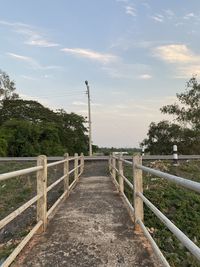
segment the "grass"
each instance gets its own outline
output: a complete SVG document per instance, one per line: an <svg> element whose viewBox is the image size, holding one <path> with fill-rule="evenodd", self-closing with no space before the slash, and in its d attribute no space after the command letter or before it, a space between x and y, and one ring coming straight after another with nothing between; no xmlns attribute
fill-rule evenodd
<svg viewBox="0 0 200 267"><path fill-rule="evenodd" d="M183 188L165 180L151 175L145 172L143 175L144 195L161 211L198 246L200 246L200 198L199 194ZM197 261L182 245L174 236L146 206L144 206L144 212L145 216L144 220L146 227L148 227L154 239L169 262L171 266L175 267L176 266L187 267L191 266L195 267L199 267L200 265ZM200 182L200 161L181 162L179 166L174 166L169 162L162 162L156 161L154 162L144 162L144 165L172 174L188 178L195 181ZM125 169L125 176L131 180L132 174L131 168L127 167ZM132 193L126 185L125 192L129 199L132 201Z"/></svg>

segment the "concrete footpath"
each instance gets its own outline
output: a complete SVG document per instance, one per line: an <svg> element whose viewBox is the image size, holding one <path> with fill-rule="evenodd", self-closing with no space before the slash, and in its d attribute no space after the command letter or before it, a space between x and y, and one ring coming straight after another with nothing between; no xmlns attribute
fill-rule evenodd
<svg viewBox="0 0 200 267"><path fill-rule="evenodd" d="M95 176L91 177L82 177L76 187L72 192L67 200L62 203L54 217L48 225L46 233L35 237L25 249L20 256L14 266L27 267L51 267L65 266L74 267L78 266L85 267L106 266L113 267L117 266L121 267L130 266L150 267L159 266L151 251L150 247L143 235L135 235L133 231L133 224L128 214L124 204L110 178L105 176Z"/></svg>

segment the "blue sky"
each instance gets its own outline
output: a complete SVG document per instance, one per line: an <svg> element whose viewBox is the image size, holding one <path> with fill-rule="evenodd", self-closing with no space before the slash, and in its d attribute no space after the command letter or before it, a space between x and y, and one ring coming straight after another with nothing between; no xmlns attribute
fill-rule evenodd
<svg viewBox="0 0 200 267"><path fill-rule="evenodd" d="M200 0L185 1L171 0L166 1L150 0L49 0L22 0L18 1L0 0L0 68L8 73L16 82L18 94L27 99L36 99L52 109L64 108L68 112L76 112L83 115L87 115L87 100L84 81L88 79L91 90L93 142L100 146L137 146L146 135L150 122L168 118L160 113L159 108L165 104L174 103L176 93L184 90L186 82L194 74L200 75L200 53L199 48L200 34L199 30L200 22Z"/></svg>

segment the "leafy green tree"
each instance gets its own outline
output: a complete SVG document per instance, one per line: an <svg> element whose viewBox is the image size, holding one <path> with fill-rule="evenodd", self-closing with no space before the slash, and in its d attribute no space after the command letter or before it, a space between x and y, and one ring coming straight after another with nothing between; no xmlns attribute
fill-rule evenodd
<svg viewBox="0 0 200 267"><path fill-rule="evenodd" d="M181 142L182 135L181 132L181 128L179 125L166 121L162 121L158 123L153 122L150 124L149 129L147 134L148 138L144 139L140 146L142 146L146 147L146 152L150 152L152 154L171 154L172 152L172 148L173 144L177 144Z"/></svg>
<svg viewBox="0 0 200 267"><path fill-rule="evenodd" d="M160 111L165 114L170 114L175 116L178 123L182 125L196 129L200 129L200 85L195 77L192 77L187 84L185 92L178 94L176 94L177 98L180 103L179 104L177 103L170 105L163 106Z"/></svg>
<svg viewBox="0 0 200 267"><path fill-rule="evenodd" d="M174 121L177 123L172 123L168 121L162 121L157 124L153 122L150 124L146 139L144 139L140 146L146 146L146 151L148 151L152 154L172 154L172 145L177 143L178 147L179 153L186 154L199 154L200 148L200 85L195 77L192 77L187 84L185 92L177 94L178 103L173 104L164 106L161 108L161 112L165 114L169 114L175 117Z"/></svg>
<svg viewBox="0 0 200 267"><path fill-rule="evenodd" d="M18 98L18 94L15 93L16 88L15 86L15 82L12 80L10 78L7 73L0 70L0 99L14 99Z"/></svg>
<svg viewBox="0 0 200 267"><path fill-rule="evenodd" d="M86 121L84 117L73 113L67 113L63 110L54 111L44 106L36 101L20 99L15 92L15 84L6 73L0 70L0 147L0 155L5 156L35 156L39 154L53 155L62 155L65 151L70 154L81 153L87 154L88 146L87 128L85 126Z"/></svg>

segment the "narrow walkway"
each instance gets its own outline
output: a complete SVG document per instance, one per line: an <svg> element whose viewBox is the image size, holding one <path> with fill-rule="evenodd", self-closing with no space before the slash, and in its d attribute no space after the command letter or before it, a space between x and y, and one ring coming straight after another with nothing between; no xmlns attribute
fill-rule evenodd
<svg viewBox="0 0 200 267"><path fill-rule="evenodd" d="M33 239L18 260L14 266L32 267L51 267L65 266L74 267L78 266L85 267L106 266L113 267L117 266L124 267L134 266L147 267L153 267L159 265L154 263L153 257L149 252L148 245L143 236L138 235L134 235L132 222L121 199L109 177L100 176L102 177L83 177L66 201L62 203L56 214L49 224L46 233Z"/></svg>

